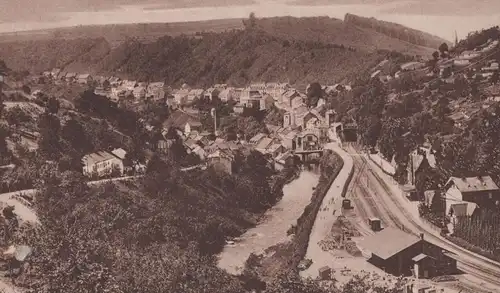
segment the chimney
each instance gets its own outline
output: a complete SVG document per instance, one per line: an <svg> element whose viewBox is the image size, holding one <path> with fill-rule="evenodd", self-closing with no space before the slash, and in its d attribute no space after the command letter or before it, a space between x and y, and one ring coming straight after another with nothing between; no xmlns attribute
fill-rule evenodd
<svg viewBox="0 0 500 293"><path fill-rule="evenodd" d="M423 240L424 240L424 233L420 233L420 239Z"/></svg>

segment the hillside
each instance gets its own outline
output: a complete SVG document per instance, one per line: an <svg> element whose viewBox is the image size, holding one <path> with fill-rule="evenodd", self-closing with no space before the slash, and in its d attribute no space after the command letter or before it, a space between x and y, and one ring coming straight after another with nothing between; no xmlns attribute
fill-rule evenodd
<svg viewBox="0 0 500 293"><path fill-rule="evenodd" d="M376 18L368 18L346 13L344 20L345 23L349 25L353 25L378 32L387 36L416 45L432 48L438 48L443 43L451 44L449 42L443 39L421 31L409 28L399 24L375 19Z"/></svg>
<svg viewBox="0 0 500 293"><path fill-rule="evenodd" d="M221 32L234 29L243 29L242 19L222 19L220 20L214 20L193 22L175 23L151 23L99 25L70 27L53 29L30 31L26 32L6 33L0 34L0 42L11 42L37 40L38 41L44 41L53 39L64 40L70 39L103 38L113 46L116 46L131 38L137 38L142 41L147 42L153 41L166 35L176 36L181 34L192 35L198 32Z"/></svg>
<svg viewBox="0 0 500 293"><path fill-rule="evenodd" d="M304 86L313 80L328 84L347 79L353 79L360 70L369 68L385 57L384 53L354 50L339 44L327 44L318 42L290 41L259 30L237 30L223 33L205 33L196 38L181 36L175 37L165 36L154 42L145 43L137 40L129 40L114 49L105 39L89 39L59 40L5 43L0 43L0 59L4 59L9 67L18 70L27 70L38 72L56 67L63 67L65 71L86 72L97 74L117 75L123 78L132 78L142 80L164 80L170 84L178 85L186 82L192 85L208 85L220 82L226 82L236 85L244 85L252 81L266 81L289 80L293 84Z"/></svg>
<svg viewBox="0 0 500 293"><path fill-rule="evenodd" d="M258 26L265 31L273 35L284 38L307 41L318 41L328 43L342 44L356 48L370 51L377 50L392 50L412 55L429 56L445 40L441 40L436 46L436 38L423 35L421 39L426 41L421 43L410 43L406 38L402 39L394 34L391 35L382 30L364 26L360 21L355 21L355 15L347 15L345 21L328 17L306 17L302 18L286 17L280 17L259 19Z"/></svg>

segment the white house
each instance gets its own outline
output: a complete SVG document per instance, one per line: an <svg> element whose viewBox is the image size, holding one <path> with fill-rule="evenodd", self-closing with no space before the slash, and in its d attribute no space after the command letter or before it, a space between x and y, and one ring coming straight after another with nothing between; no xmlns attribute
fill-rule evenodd
<svg viewBox="0 0 500 293"><path fill-rule="evenodd" d="M165 98L165 86L164 82L154 82L147 85L146 95L148 98L152 98L154 100L161 100Z"/></svg>
<svg viewBox="0 0 500 293"><path fill-rule="evenodd" d="M102 177L107 175L111 175L114 168L122 175L124 170L123 160L111 153L106 151L101 151L85 155L82 159L83 167L83 174L90 177L95 174L99 177Z"/></svg>
<svg viewBox="0 0 500 293"><path fill-rule="evenodd" d="M445 186L446 191L444 195L446 204L446 214L453 217L453 211L452 206L461 203L473 203L480 207L493 207L499 204L500 198L500 192L499 188L495 183L490 176L480 176L476 177L467 177L465 178L451 177L448 181Z"/></svg>
<svg viewBox="0 0 500 293"><path fill-rule="evenodd" d="M139 87L135 87L132 92L133 96L137 99L141 99L146 97L146 88L141 86L137 86Z"/></svg>
<svg viewBox="0 0 500 293"><path fill-rule="evenodd" d="M92 76L89 74L81 74L77 76L77 82L80 84L90 84L93 80Z"/></svg>
<svg viewBox="0 0 500 293"><path fill-rule="evenodd" d="M134 81L126 80L122 82L122 85L125 89L130 90L132 91L137 85L137 81Z"/></svg>

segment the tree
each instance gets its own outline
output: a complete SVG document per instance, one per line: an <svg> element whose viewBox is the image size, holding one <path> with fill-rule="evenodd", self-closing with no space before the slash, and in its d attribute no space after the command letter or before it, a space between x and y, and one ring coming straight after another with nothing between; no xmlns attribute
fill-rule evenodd
<svg viewBox="0 0 500 293"><path fill-rule="evenodd" d="M82 154L91 151L93 147L91 141L88 137L87 133L81 123L74 119L69 119L65 124L62 129L61 133L61 137L68 142L72 149L78 153Z"/></svg>
<svg viewBox="0 0 500 293"><path fill-rule="evenodd" d="M315 83L312 83L308 86L306 94L307 94L307 98L306 105L311 108L312 107L316 107L318 102L323 96L323 92L322 87L318 82L313 82Z"/></svg>
<svg viewBox="0 0 500 293"><path fill-rule="evenodd" d="M26 94L28 95L31 94L31 90L27 85L23 85L22 87L22 91Z"/></svg>
<svg viewBox="0 0 500 293"><path fill-rule="evenodd" d="M490 81L493 84L497 84L499 80L499 73L500 72L496 71L492 74Z"/></svg>
<svg viewBox="0 0 500 293"><path fill-rule="evenodd" d="M60 137L60 123L59 119L55 116L49 113L45 113L40 116L39 123L39 128L40 136L38 144L39 144L39 152L45 157L52 160L57 160L59 157L61 152Z"/></svg>
<svg viewBox="0 0 500 293"><path fill-rule="evenodd" d="M446 43L442 43L439 47L440 48L438 48L441 54L441 56L445 56L445 52L448 52L449 50L448 45Z"/></svg>
<svg viewBox="0 0 500 293"><path fill-rule="evenodd" d="M49 113L53 114L57 114L59 110L60 106L60 104L59 100L53 97L51 98L49 98L47 102L47 106L46 106Z"/></svg>
<svg viewBox="0 0 500 293"><path fill-rule="evenodd" d="M17 126L23 123L26 123L31 121L31 116L30 116L23 111L19 106L17 106L8 110L4 115L9 125Z"/></svg>
<svg viewBox="0 0 500 293"><path fill-rule="evenodd" d="M109 81L110 80L105 80L102 85L105 90L106 90L110 89L111 85Z"/></svg>
<svg viewBox="0 0 500 293"><path fill-rule="evenodd" d="M255 28L257 24L257 20L256 16L254 12L251 12L247 21L248 22L244 22L244 24L247 29L251 29Z"/></svg>
<svg viewBox="0 0 500 293"><path fill-rule="evenodd" d="M436 60L438 59L440 54L439 53L438 51L434 51L432 55L433 59Z"/></svg>

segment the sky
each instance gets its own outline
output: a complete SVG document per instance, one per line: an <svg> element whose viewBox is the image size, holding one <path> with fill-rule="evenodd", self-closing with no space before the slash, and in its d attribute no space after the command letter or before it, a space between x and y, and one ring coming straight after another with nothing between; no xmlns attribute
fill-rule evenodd
<svg viewBox="0 0 500 293"><path fill-rule="evenodd" d="M471 31L500 24L500 0L0 0L0 32L8 32L80 25L146 22L175 22L247 17L251 11L259 17L266 17L290 15L298 17L305 16L328 16L342 19L347 12L399 23L413 28L423 30L449 40L453 39L455 29L460 37L464 37Z"/></svg>

